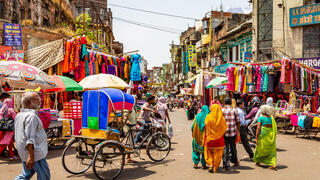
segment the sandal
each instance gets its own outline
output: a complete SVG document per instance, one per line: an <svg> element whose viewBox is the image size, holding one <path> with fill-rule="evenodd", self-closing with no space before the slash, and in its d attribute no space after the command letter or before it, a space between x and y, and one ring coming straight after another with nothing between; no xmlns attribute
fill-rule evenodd
<svg viewBox="0 0 320 180"><path fill-rule="evenodd" d="M209 172L210 173L214 173L213 167L209 167L208 173Z"/></svg>
<svg viewBox="0 0 320 180"><path fill-rule="evenodd" d="M14 161L20 159L18 157L14 156L8 159L11 161Z"/></svg>
<svg viewBox="0 0 320 180"><path fill-rule="evenodd" d="M198 169L198 165L196 164L194 164L193 168L196 169Z"/></svg>
<svg viewBox="0 0 320 180"><path fill-rule="evenodd" d="M276 166L270 166L269 169L277 171L275 170L278 170Z"/></svg>
<svg viewBox="0 0 320 180"><path fill-rule="evenodd" d="M257 166L260 166L260 163L258 162L254 164Z"/></svg>
<svg viewBox="0 0 320 180"><path fill-rule="evenodd" d="M205 165L206 166L202 166L200 167L204 170L209 168Z"/></svg>
<svg viewBox="0 0 320 180"><path fill-rule="evenodd" d="M137 163L138 162L131 159L129 159L128 161L127 159L127 164Z"/></svg>

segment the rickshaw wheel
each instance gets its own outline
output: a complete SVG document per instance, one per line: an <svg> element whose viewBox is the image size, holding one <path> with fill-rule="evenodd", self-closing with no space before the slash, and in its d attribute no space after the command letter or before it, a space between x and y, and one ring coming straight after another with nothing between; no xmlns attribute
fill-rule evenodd
<svg viewBox="0 0 320 180"><path fill-rule="evenodd" d="M123 169L125 162L125 156L124 149L119 143L113 142L107 142L103 144L102 144L97 151L93 159L93 171L97 178L101 179L102 180L112 180L118 177L121 173Z"/></svg>
<svg viewBox="0 0 320 180"><path fill-rule="evenodd" d="M160 132L158 132L152 136L148 143L146 150L147 154L152 161L159 162L165 159L168 155L171 149L171 141L168 135L164 133Z"/></svg>
<svg viewBox="0 0 320 180"><path fill-rule="evenodd" d="M278 131L277 129L278 133L279 134L285 134L287 131L287 126L286 119L281 118L277 118L277 123Z"/></svg>
<svg viewBox="0 0 320 180"><path fill-rule="evenodd" d="M73 174L79 174L83 173L89 169L92 164L92 159L94 154L94 150L92 146L86 144L86 142L81 139L74 139L64 150L62 156L62 164L65 170L70 173ZM90 146L92 151L89 150Z"/></svg>

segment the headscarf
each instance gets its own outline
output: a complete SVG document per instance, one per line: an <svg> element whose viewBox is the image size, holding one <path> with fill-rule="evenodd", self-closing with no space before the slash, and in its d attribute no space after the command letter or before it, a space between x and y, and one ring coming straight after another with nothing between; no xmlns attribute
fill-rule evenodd
<svg viewBox="0 0 320 180"><path fill-rule="evenodd" d="M4 100L3 105L0 110L0 115L2 118L4 114L9 108L13 108L12 105L12 100L9 98L8 98Z"/></svg>
<svg viewBox="0 0 320 180"><path fill-rule="evenodd" d="M211 106L210 111L211 111L207 116L205 120L206 134L206 142L208 142L216 140L222 137L224 134L227 128L226 122L222 112L222 110L220 106L216 104L215 104Z"/></svg>
<svg viewBox="0 0 320 180"><path fill-rule="evenodd" d="M267 105L272 106L273 106L273 98L272 97L268 97L266 103Z"/></svg>
<svg viewBox="0 0 320 180"><path fill-rule="evenodd" d="M201 112L197 114L195 119L193 123L193 131L192 136L195 140L195 141L198 145L202 145L203 143L203 135L202 135L205 125L205 120L207 116L210 112L209 106L205 105L201 107Z"/></svg>
<svg viewBox="0 0 320 180"><path fill-rule="evenodd" d="M161 97L158 99L157 106L159 109L167 109L166 98L165 97Z"/></svg>

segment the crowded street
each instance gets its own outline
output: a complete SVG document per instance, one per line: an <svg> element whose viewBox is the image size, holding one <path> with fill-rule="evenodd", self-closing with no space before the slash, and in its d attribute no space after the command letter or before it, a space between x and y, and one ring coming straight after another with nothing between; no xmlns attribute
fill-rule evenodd
<svg viewBox="0 0 320 180"><path fill-rule="evenodd" d="M0 180L63 180L67 179L130 180L142 179L165 180L213 179L240 180L316 180L320 178L320 0L203 0L199 1L173 0L150 1L145 0L0 0Z"/></svg>
<svg viewBox="0 0 320 180"><path fill-rule="evenodd" d="M265 168L257 167L253 161L249 159L241 144L237 145L238 154L240 161L240 167L233 167L227 172L223 172L221 167L221 173L213 174L209 174L207 170L195 169L192 168L193 165L191 155L192 151L191 144L191 121L188 121L184 111L180 109L176 109L171 114L174 131L174 137L172 140L172 150L167 159L159 163L154 163L143 153L142 157L147 160L133 159L139 162L134 165L125 165L125 169L118 179L124 180L143 179L152 179L156 180L169 179L222 179L253 179L257 176L259 180L282 179L280 180L300 179L317 180L320 169L318 159L320 159L320 153L319 140L298 139L293 135L279 135L277 142L278 171L272 171ZM86 173L79 175L71 175L64 170L61 164L61 158L62 150L53 150L48 152L48 161L52 174L52 179L73 179L77 180L88 179L95 179L91 168ZM0 160L0 169L1 179L13 179L21 169L19 162L9 162ZM35 176L32 180L37 178Z"/></svg>

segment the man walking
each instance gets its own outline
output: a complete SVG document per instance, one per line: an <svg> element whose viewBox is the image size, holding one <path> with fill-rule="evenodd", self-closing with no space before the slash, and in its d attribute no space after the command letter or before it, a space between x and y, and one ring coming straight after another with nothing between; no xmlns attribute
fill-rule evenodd
<svg viewBox="0 0 320 180"><path fill-rule="evenodd" d="M34 174L37 173L37 180L50 180L50 172L48 164L46 160L47 152L48 152L47 137L42 124L41 120L40 120L36 111L40 107L41 97L36 93L32 92L28 92L23 95L22 101L22 105L23 107L16 117L15 122L15 138L17 150L22 162L23 167L22 174L16 177L15 180L27 180L31 179Z"/></svg>
<svg viewBox="0 0 320 180"><path fill-rule="evenodd" d="M239 131L240 127L240 122L237 110L231 106L232 102L230 98L226 98L225 101L225 105L222 110L224 118L225 118L227 126L227 128L224 136L225 140L225 145L226 147L224 151L223 160L223 167L226 171L230 169L230 150L231 152L231 161L235 166L239 166L239 164L237 156L236 142L237 132Z"/></svg>
<svg viewBox="0 0 320 180"><path fill-rule="evenodd" d="M242 144L248 154L250 158L253 158L253 152L250 146L247 135L248 127L248 122L249 124L250 120L245 120L245 117L244 104L242 99L238 99L237 102L237 111L239 116L240 122L240 136Z"/></svg>

